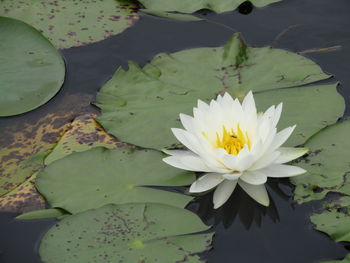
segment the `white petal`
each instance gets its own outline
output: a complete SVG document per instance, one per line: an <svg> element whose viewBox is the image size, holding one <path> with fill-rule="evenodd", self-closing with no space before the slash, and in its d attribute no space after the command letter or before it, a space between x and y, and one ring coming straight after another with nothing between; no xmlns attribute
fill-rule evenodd
<svg viewBox="0 0 350 263"><path fill-rule="evenodd" d="M257 112L255 103L252 92L250 90L249 92L244 99L242 103L242 107L245 115L244 116L243 123L245 123L246 124L242 126L246 129L249 130L255 129L257 122Z"/></svg>
<svg viewBox="0 0 350 263"><path fill-rule="evenodd" d="M197 156L183 156L185 157L181 157L180 160L182 163L188 167L193 171L212 172L213 172L213 170L209 168L201 158Z"/></svg>
<svg viewBox="0 0 350 263"><path fill-rule="evenodd" d="M265 173L264 173L259 170L255 171L248 171L244 172L240 178L240 179L249 184L255 185L259 185L263 184L267 181L267 177Z"/></svg>
<svg viewBox="0 0 350 263"><path fill-rule="evenodd" d="M170 156L168 157L162 159L162 160L169 165L170 165L177 168L185 170L192 171L190 167L187 166L180 161L180 158L174 156Z"/></svg>
<svg viewBox="0 0 350 263"><path fill-rule="evenodd" d="M252 92L250 90L247 95L245 97L242 103L242 107L245 112L248 113L248 112L250 113L255 112L256 115L256 108L255 103Z"/></svg>
<svg viewBox="0 0 350 263"><path fill-rule="evenodd" d="M249 150L248 146L246 144L243 149L242 148L237 157L236 170L239 171L244 171L248 169L253 163L255 159L254 157Z"/></svg>
<svg viewBox="0 0 350 263"><path fill-rule="evenodd" d="M180 156L185 156L192 155L190 156L196 155L193 152L185 150L176 150L162 149L161 151L166 154L168 155L175 156L173 155Z"/></svg>
<svg viewBox="0 0 350 263"><path fill-rule="evenodd" d="M237 160L237 156L228 154L225 150L221 148L218 148L214 150L214 152L218 158L223 164L227 169L235 171L236 169Z"/></svg>
<svg viewBox="0 0 350 263"><path fill-rule="evenodd" d="M214 209L216 209L222 206L229 198L233 192L237 184L237 180L235 181L229 180L225 180L219 185L218 185L214 193L213 197Z"/></svg>
<svg viewBox="0 0 350 263"><path fill-rule="evenodd" d="M273 106L275 105L271 106L264 112L262 116L261 116L259 121L262 122L271 121L271 123L275 115L275 106Z"/></svg>
<svg viewBox="0 0 350 263"><path fill-rule="evenodd" d="M228 180L235 180L239 179L242 174L243 173L232 173L228 174L223 174L223 177Z"/></svg>
<svg viewBox="0 0 350 263"><path fill-rule="evenodd" d="M271 123L271 121L266 120L266 121L262 119L258 126L258 137L265 145L268 138L270 138L272 134L271 133L272 128Z"/></svg>
<svg viewBox="0 0 350 263"><path fill-rule="evenodd" d="M196 156L187 156L183 157L179 156L170 156L163 159L164 162L174 167L185 170L199 172L212 172L212 169L208 168L200 157Z"/></svg>
<svg viewBox="0 0 350 263"><path fill-rule="evenodd" d="M298 148L286 147L282 147L277 150L281 153L279 157L275 162L276 163L280 164L289 162L302 156L308 152L310 150L307 148Z"/></svg>
<svg viewBox="0 0 350 263"><path fill-rule="evenodd" d="M273 142L272 142L270 150L273 151L281 146L290 136L294 130L296 126L295 124L294 126L288 127L281 131L277 133L275 137L274 138Z"/></svg>
<svg viewBox="0 0 350 263"><path fill-rule="evenodd" d="M201 177L196 181L193 183L192 184L189 191L192 193L196 193L203 192L207 191L213 188L219 184L224 180L223 176L221 174L213 173L208 173Z"/></svg>
<svg viewBox="0 0 350 263"><path fill-rule="evenodd" d="M273 164L269 166L257 171L263 172L266 176L276 178L288 177L295 176L302 174L306 172L306 170L296 166L280 164Z"/></svg>
<svg viewBox="0 0 350 263"><path fill-rule="evenodd" d="M201 151L201 147L196 137L190 133L182 129L174 128L171 129L176 138L185 146L190 150L195 153L199 154Z"/></svg>
<svg viewBox="0 0 350 263"><path fill-rule="evenodd" d="M201 100L198 100L197 104L197 108L200 110L205 112L209 110L209 105Z"/></svg>
<svg viewBox="0 0 350 263"><path fill-rule="evenodd" d="M264 184L260 185L253 185L243 182L245 181L239 180L238 183L245 192L256 201L261 204L265 206L269 206L269 198Z"/></svg>
<svg viewBox="0 0 350 263"><path fill-rule="evenodd" d="M216 98L217 104L218 102L221 106L222 102L223 97L219 94Z"/></svg>
<svg viewBox="0 0 350 263"><path fill-rule="evenodd" d="M279 157L280 156L280 152L278 151L274 151L276 152L270 152L266 153L260 158L256 161L255 162L248 170L252 171L261 169L272 164L273 162L274 164Z"/></svg>
<svg viewBox="0 0 350 263"><path fill-rule="evenodd" d="M180 119L183 126L187 131L192 132L193 132L194 128L193 130L193 117L190 116L185 114L180 113Z"/></svg>
<svg viewBox="0 0 350 263"><path fill-rule="evenodd" d="M281 103L276 107L275 114L273 121L273 126L275 126L276 127L279 121L281 114L283 106L283 103Z"/></svg>
<svg viewBox="0 0 350 263"><path fill-rule="evenodd" d="M223 97L222 104L225 108L229 109L228 108L232 107L233 103L234 105L234 101L233 99L229 93L225 92L224 96Z"/></svg>

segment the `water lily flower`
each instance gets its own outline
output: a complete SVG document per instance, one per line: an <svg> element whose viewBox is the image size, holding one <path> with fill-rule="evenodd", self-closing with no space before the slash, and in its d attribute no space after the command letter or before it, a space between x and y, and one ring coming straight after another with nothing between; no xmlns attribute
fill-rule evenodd
<svg viewBox="0 0 350 263"><path fill-rule="evenodd" d="M264 206L269 206L269 198L264 184L268 177L277 178L294 176L302 174L307 171L299 167L285 164L305 154L309 150L304 148L280 147L289 138L295 128L295 125L277 132L276 126L280 118L282 110L282 103L276 107L272 106L263 113L258 114L252 92L248 92L241 105L238 99L234 99L227 93L220 95L208 105L199 99L198 104L193 110L193 117L185 114L180 114L180 119L184 129L172 128L173 135L189 150L169 150L165 152L172 155L163 159L169 165L185 170L205 173L191 185L189 192L194 193L205 192L216 187L213 197L214 209L218 208L226 202L238 184L248 195Z"/></svg>

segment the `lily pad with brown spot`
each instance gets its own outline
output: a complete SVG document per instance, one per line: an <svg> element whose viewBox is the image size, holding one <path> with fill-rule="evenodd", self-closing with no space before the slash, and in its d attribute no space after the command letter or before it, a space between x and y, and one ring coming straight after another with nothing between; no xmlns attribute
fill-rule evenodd
<svg viewBox="0 0 350 263"><path fill-rule="evenodd" d="M81 152L96 147L116 148L124 145L108 134L94 121L95 114L87 114L78 117L71 123L67 123L63 132L59 133L59 137L53 138L52 137L54 144L48 145L43 142L41 146L47 150L46 154L38 156L34 155L33 159L37 158L39 165L35 167L35 162L31 163L32 159L27 160L25 163L30 163L28 168L32 168L32 170L21 170L20 168L16 170L24 175L30 174L30 171L39 170L48 164L56 160L64 157L74 152ZM18 186L6 194L0 197L0 211L23 212L41 209L45 208L45 203L43 199L36 189L33 183L36 177L36 172L35 174ZM49 132L48 126L39 124L39 128ZM11 174L12 178L17 174ZM47 117L50 119L51 115Z"/></svg>
<svg viewBox="0 0 350 263"><path fill-rule="evenodd" d="M34 180L36 177L36 173L32 176L23 183L8 193L0 197L0 211L5 212L24 212L42 209L46 208L45 207L45 200L37 191L34 184Z"/></svg>
<svg viewBox="0 0 350 263"><path fill-rule="evenodd" d="M74 152L82 152L93 148L102 146L109 149L113 149L125 146L125 144L117 141L114 137L106 133L103 129L95 120L96 115L90 114L79 116L71 123L71 128L63 135L58 143L50 154L49 154L45 160L46 166L56 160L60 159Z"/></svg>
<svg viewBox="0 0 350 263"><path fill-rule="evenodd" d="M12 120L10 125L4 125L1 131L0 144L0 197L13 190L17 187L22 184L36 172L45 166L44 160L56 145L64 133L70 129L72 119L79 115L92 111L90 104L92 98L83 94L68 94L62 98L62 102L54 104L50 109L49 107L50 112L44 112L40 114L30 114L18 116Z"/></svg>
<svg viewBox="0 0 350 263"><path fill-rule="evenodd" d="M23 0L19 1L7 0L2 0L0 4L0 15L15 18L24 21L43 33L57 48L67 48L76 46L80 46L99 41L120 33L132 25L138 20L138 16L134 9L136 8L135 4L129 3L120 4L115 0L42 0Z"/></svg>
<svg viewBox="0 0 350 263"><path fill-rule="evenodd" d="M34 124L26 124L22 127L20 126L16 127L16 132L11 129L2 131L2 136L0 140L1 149L0 150L0 197L15 189L39 170L44 167L44 160L46 157L52 150L63 134L69 129L70 125L71 113L67 113L62 115L56 115L51 113L40 119Z"/></svg>
<svg viewBox="0 0 350 263"><path fill-rule="evenodd" d="M42 260L47 263L58 263L67 262L71 263L92 262L110 262L175 263L184 262L199 263L204 262L197 254L210 249L213 233L199 233L209 228L193 213L187 210L161 204L143 203L136 204L109 205L67 217L60 221L47 232L41 241L39 252Z"/></svg>

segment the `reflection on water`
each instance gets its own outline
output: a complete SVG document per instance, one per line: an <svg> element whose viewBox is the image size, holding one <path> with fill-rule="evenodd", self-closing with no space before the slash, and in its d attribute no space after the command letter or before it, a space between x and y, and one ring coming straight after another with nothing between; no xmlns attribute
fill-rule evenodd
<svg viewBox="0 0 350 263"><path fill-rule="evenodd" d="M198 196L187 208L200 216L202 220L208 224L216 226L221 223L225 228L229 228L235 220L240 220L241 222L247 230L254 224L261 227L263 217L269 217L274 222L279 222L280 220L277 208L270 194L270 206L266 207L259 204L250 197L238 186L230 198L220 209L214 209L212 200L213 196L213 191L202 196ZM268 183L270 191L272 190L283 199L287 201L290 197L280 185L281 185L276 179ZM285 181L282 184L287 184Z"/></svg>
<svg viewBox="0 0 350 263"><path fill-rule="evenodd" d="M220 209L216 210L212 209L212 193L197 197L195 201L189 205L189 209L197 213L208 224L212 224L215 232L213 243L213 250L203 255L208 262L219 263L245 262L243 263L260 262L307 263L344 257L348 252L341 244L335 242L325 235L313 230L308 216L321 206L318 202L311 202L303 205L299 205L293 202L291 197L293 188L286 179L269 179L267 186L270 198L270 207L264 207L254 201L242 190L237 188L226 204Z"/></svg>

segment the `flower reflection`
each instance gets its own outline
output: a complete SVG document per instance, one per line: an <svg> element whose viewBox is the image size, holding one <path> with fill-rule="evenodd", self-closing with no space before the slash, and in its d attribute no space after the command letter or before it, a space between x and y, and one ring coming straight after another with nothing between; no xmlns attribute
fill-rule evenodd
<svg viewBox="0 0 350 263"><path fill-rule="evenodd" d="M209 193L197 197L187 208L199 215L206 224L218 225L221 223L225 228L229 228L237 218L238 218L247 230L254 224L261 228L263 218L268 217L275 223L280 220L277 208L272 198L270 198L271 203L269 207L262 206L256 202L246 193L239 187L232 195L228 201L219 209L214 209L212 206L212 197L213 193ZM270 190L281 198L287 201L290 197L289 189L291 189L290 184L287 180L276 179L278 180L271 180L268 184Z"/></svg>

